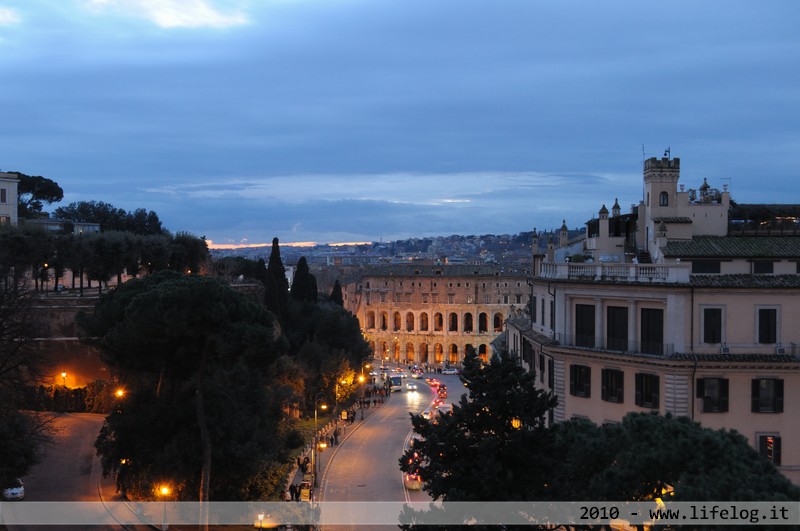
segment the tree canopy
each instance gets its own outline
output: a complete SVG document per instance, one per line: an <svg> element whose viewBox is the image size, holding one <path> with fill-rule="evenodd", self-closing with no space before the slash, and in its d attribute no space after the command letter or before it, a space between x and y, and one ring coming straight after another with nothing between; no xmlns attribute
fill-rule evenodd
<svg viewBox="0 0 800 531"><path fill-rule="evenodd" d="M265 470L281 461L282 439L276 436L279 421L265 379L282 349L276 333L274 317L262 306L248 301L215 279L164 272L130 281L101 297L92 315L81 314L79 321L88 336L94 337L107 360L120 369L121 379L132 391L118 411L109 416L96 444L106 473L115 473L123 487L145 498L151 496L156 481L171 481L179 499L249 499L266 495L274 485L264 478ZM136 465L122 466L123 459ZM214 482L209 481L215 469Z"/></svg>
<svg viewBox="0 0 800 531"><path fill-rule="evenodd" d="M18 216L21 218L28 218L42 211L44 203L51 204L56 202L60 202L63 198L63 189L53 180L40 176L31 176L15 171L9 172L17 176L19 180L18 189Z"/></svg>
<svg viewBox="0 0 800 531"><path fill-rule="evenodd" d="M298 262L294 275L290 293L291 298L301 301L316 303L318 298L318 291L316 278L310 272L306 257L301 257Z"/></svg>
<svg viewBox="0 0 800 531"><path fill-rule="evenodd" d="M160 235L166 232L156 213L140 208L132 212L128 212L122 209L101 201L83 201L71 203L67 206L56 208L52 216L60 220L75 222L99 223L102 231L122 231L145 235Z"/></svg>

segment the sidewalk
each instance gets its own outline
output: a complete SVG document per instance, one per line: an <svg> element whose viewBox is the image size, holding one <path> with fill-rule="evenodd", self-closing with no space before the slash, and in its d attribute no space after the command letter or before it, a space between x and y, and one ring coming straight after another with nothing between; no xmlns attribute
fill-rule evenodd
<svg viewBox="0 0 800 531"><path fill-rule="evenodd" d="M343 445L351 433L357 429L385 404L391 394L387 397L377 398L377 403L374 407L371 400L368 408L356 409L353 423L341 419L333 420L319 429L319 438L320 444L324 441L328 444L323 450L317 453L318 460L316 464L317 472L316 484L317 490L322 484L325 470L338 447L335 443L332 447L329 439L338 425L340 432L337 445ZM304 481L314 485L312 470L308 469L308 474L304 474L295 462L293 469L290 473L284 489L289 493L292 485L300 486ZM311 463L313 442L306 446L300 457L301 462L306 456ZM312 496L315 489L312 489Z"/></svg>

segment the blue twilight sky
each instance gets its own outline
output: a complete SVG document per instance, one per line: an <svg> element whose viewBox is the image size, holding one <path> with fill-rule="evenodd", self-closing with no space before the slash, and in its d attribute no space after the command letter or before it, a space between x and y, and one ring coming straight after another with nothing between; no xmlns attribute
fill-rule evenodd
<svg viewBox="0 0 800 531"><path fill-rule="evenodd" d="M105 201L126 210L153 209L172 232L185 231L222 243L300 242L372 241L439 235L501 233L558 228L563 218L574 229L618 198L624 212L641 199L642 156L661 156L667 147L682 160L682 184L695 189L706 176L713 187L730 184L734 199L743 202L800 202L800 3L795 0L750 1L442 0L0 0L0 169L50 177L66 190L62 205L85 200Z"/></svg>

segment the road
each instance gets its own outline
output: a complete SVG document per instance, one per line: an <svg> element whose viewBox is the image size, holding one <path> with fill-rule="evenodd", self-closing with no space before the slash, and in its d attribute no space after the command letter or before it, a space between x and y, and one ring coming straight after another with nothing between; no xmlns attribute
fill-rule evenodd
<svg viewBox="0 0 800 531"><path fill-rule="evenodd" d="M23 478L26 492L26 501L83 501L87 502L110 501L119 501L113 479L103 479L101 465L95 453L94 443L103 424L105 415L84 413L76 414L53 414L53 424L55 431L52 445L46 448L42 462L35 466L28 475ZM68 526L69 531L86 531L120 530L120 526ZM41 527L21 526L7 526L10 531L41 529Z"/></svg>
<svg viewBox="0 0 800 531"><path fill-rule="evenodd" d="M337 447L322 477L320 500L326 502L367 501L426 502L432 500L424 491L410 491L404 488L403 475L400 471L398 462L412 433L412 428L409 413L419 413L428 408L435 397L434 391L421 379L413 379L409 377L406 381L418 383L418 392L405 391L393 393L387 403L379 409L365 422L349 433L345 442ZM456 375L434 375L448 387L448 396L442 408L446 410L451 402L457 402L464 390L463 385ZM357 526L325 526L324 531L342 531L357 529ZM397 529L397 526L370 526L370 529Z"/></svg>

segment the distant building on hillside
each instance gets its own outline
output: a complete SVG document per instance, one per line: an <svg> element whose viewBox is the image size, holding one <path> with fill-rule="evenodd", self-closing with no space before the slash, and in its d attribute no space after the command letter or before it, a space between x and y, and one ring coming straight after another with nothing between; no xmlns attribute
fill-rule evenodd
<svg viewBox="0 0 800 531"><path fill-rule="evenodd" d="M526 272L506 272L501 267L454 265L414 265L376 267L365 270L354 280L343 284L345 307L359 318L364 337L370 344L375 355L387 360L410 364L449 365L461 365L468 347L472 347L481 358L487 361L491 353L491 342L503 331L507 318L522 312L529 298Z"/></svg>

